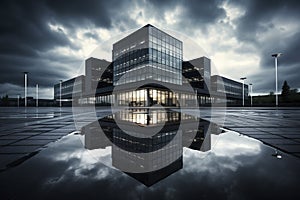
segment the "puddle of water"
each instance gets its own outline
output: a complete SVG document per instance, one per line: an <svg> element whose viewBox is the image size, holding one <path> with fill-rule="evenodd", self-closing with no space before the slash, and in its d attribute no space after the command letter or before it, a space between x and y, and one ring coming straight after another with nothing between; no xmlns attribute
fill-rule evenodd
<svg viewBox="0 0 300 200"><path fill-rule="evenodd" d="M230 131L223 132L216 126L209 126L208 122L187 115L183 116L175 112L167 114L159 112L149 113L122 113L107 117L84 127L80 134L69 135L58 142L49 145L49 147L21 165L0 174L1 181L0 190L4 198L36 198L51 199L55 198L122 199L180 199L189 198L202 199L250 199L273 198L295 199L299 198L298 187L300 183L300 164L299 160L280 152L281 160L274 156L274 150L255 140ZM154 131L157 125L162 125L160 131L150 136L138 137L136 130L152 127ZM189 124L198 122L197 129L193 130ZM183 122L183 126L176 125L179 119ZM162 117L166 123L160 124ZM105 131L100 131L99 126ZM115 121L119 116L119 120Z"/></svg>

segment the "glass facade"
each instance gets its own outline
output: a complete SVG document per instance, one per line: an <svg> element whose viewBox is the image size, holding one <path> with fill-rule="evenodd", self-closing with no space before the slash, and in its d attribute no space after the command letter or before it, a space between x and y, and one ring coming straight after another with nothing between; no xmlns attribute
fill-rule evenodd
<svg viewBox="0 0 300 200"><path fill-rule="evenodd" d="M157 104L165 106L178 106L179 104L177 100L179 99L179 94L167 90L163 90L152 88L144 88L146 89L141 89L133 91L129 91L123 92L118 95L117 96L117 104L119 105L126 106L139 107L156 105Z"/></svg>
<svg viewBox="0 0 300 200"><path fill-rule="evenodd" d="M165 82L181 85L182 83L182 60L183 54L182 52L183 46L182 42L167 34L154 27L149 27L149 55L150 67L153 71L149 72L153 75L153 79L160 81Z"/></svg>
<svg viewBox="0 0 300 200"><path fill-rule="evenodd" d="M96 96L95 99L95 104L98 105L113 105L114 103L114 99L112 94L109 94L107 95Z"/></svg>
<svg viewBox="0 0 300 200"><path fill-rule="evenodd" d="M210 87L210 82L211 70L210 59L206 57L202 57L187 61L183 61L182 68L182 75L183 75L185 79L182 83L189 84L194 88L204 89L208 91Z"/></svg>
<svg viewBox="0 0 300 200"><path fill-rule="evenodd" d="M72 95L74 97L79 97L82 95L84 84L84 76L81 75L81 76L76 77L63 82L62 81L61 88L61 98L64 99L72 99ZM60 83L59 83L55 85L54 86L54 99L60 99Z"/></svg>
<svg viewBox="0 0 300 200"><path fill-rule="evenodd" d="M114 44L113 49L113 63L114 76L113 81L114 85L118 85L123 84L146 80L148 79L163 82L181 85L182 83L182 42L175 38L152 26L146 26L127 37Z"/></svg>
<svg viewBox="0 0 300 200"><path fill-rule="evenodd" d="M158 110L151 110L151 113L149 110L145 109L134 109L131 113L127 110L120 111L119 113L113 116L118 115L118 119L119 118L125 121L139 124L144 125L151 125L164 124L167 122L179 122L181 118L181 116L179 112L165 112Z"/></svg>
<svg viewBox="0 0 300 200"><path fill-rule="evenodd" d="M116 105L121 106L138 107L142 107L155 105L170 106L195 106L197 102L200 105L206 105L212 103L213 98L208 96L204 96L200 94L197 95L197 101L195 94L182 93L175 93L171 91L154 88L149 88L147 89L140 89L132 91L126 91L119 93L116 96L111 94L103 95L89 98L88 102L80 102L83 104L93 103L93 102L97 105ZM181 101L182 105L179 105Z"/></svg>
<svg viewBox="0 0 300 200"><path fill-rule="evenodd" d="M225 78L217 78L211 75L211 60L205 56L187 61L183 61L183 43L179 40L160 30L151 25L147 25L113 44L112 57L113 62L92 58L86 60L86 74L85 95L80 101L80 104L110 105L136 107L146 107L158 104L164 106L208 106L216 102L239 101L242 97L242 88L241 83ZM245 84L245 96L247 99L248 93L248 86ZM167 88L172 88L173 92ZM57 95L57 86L56 88L56 97Z"/></svg>
<svg viewBox="0 0 300 200"><path fill-rule="evenodd" d="M239 101L241 101L242 97L243 84L239 82L217 75L215 75L211 77L211 85L212 91L216 92L218 94L224 94L226 95L226 99L216 99L214 100L219 102L222 101L230 103L236 103ZM248 85L244 84L244 96L246 100L248 97Z"/></svg>

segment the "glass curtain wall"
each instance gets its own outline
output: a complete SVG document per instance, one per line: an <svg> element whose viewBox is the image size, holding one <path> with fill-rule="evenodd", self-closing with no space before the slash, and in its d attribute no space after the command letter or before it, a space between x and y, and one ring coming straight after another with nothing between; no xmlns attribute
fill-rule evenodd
<svg viewBox="0 0 300 200"><path fill-rule="evenodd" d="M118 94L117 101L118 105L124 106L139 107L150 106L158 104L164 106L179 106L179 102L176 100L180 97L178 93L174 93L170 91L151 88L146 88L148 89L144 89L133 91L129 91L123 92Z"/></svg>
<svg viewBox="0 0 300 200"><path fill-rule="evenodd" d="M177 84L181 85L182 83L182 50L183 46L181 41L165 33L154 27L150 26L139 30L116 44L113 50L114 70L114 85L118 85L140 81L148 79L169 83Z"/></svg>
<svg viewBox="0 0 300 200"><path fill-rule="evenodd" d="M158 81L176 84L181 85L182 83L182 56L183 58L182 51L182 42L171 36L165 33L154 27L149 27L149 62L150 68L149 66L150 72L148 77Z"/></svg>

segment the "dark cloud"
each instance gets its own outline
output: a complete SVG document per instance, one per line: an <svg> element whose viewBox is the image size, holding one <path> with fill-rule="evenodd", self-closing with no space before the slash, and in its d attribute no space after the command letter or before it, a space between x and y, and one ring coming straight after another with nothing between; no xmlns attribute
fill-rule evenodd
<svg viewBox="0 0 300 200"><path fill-rule="evenodd" d="M96 40L100 40L99 36L98 35L98 34L90 32L86 32L84 35L86 36L84 37L91 38L92 38Z"/></svg>
<svg viewBox="0 0 300 200"><path fill-rule="evenodd" d="M0 54L3 55L4 54L22 56L20 55L36 57L38 51L42 51L58 46L67 46L74 47L68 38L66 34L60 31L56 32L51 30L48 24L49 14L48 9L44 6L42 2L31 1L23 2L23 1L16 3L12 1L4 2L6 1L1 1L1 13L2 17L0 19L1 28L0 29L1 34L0 43Z"/></svg>
<svg viewBox="0 0 300 200"><path fill-rule="evenodd" d="M271 57L271 54L279 52L283 53L283 56L279 58L279 81L279 85L285 80L291 83L293 88L299 88L300 84L298 78L290 74L298 74L300 66L300 57L297 55L300 50L300 31L289 27L291 24L299 28L300 8L300 2L295 0L279 1L281 0L268 1L252 0L254 1L238 0L231 0L233 1L228 1L228 3L245 11L244 15L235 21L237 28L235 34L236 38L242 43L247 43L254 46L255 51L260 57L260 70L253 76L253 80L256 80L261 83L258 87L260 91L274 91L273 86L275 83L275 69L274 74L270 74L270 69L274 69L274 58Z"/></svg>
<svg viewBox="0 0 300 200"><path fill-rule="evenodd" d="M192 28L201 29L206 32L207 25L212 24L216 22L225 18L226 16L225 10L221 6L224 1L222 0L201 1L197 0L186 0L182 1L178 0L163 0L165 1L157 0L148 0L146 4L153 6L152 9L146 10L146 16L153 17L157 19L158 21L162 21L166 12L176 12L175 8L178 7L182 9L182 13L178 15L177 22L177 28L182 31L184 30L192 33L194 29ZM142 2L140 6L145 6ZM178 13L174 13L175 15Z"/></svg>
<svg viewBox="0 0 300 200"><path fill-rule="evenodd" d="M223 2L222 0L201 1L199 1L195 0L191 1L188 0L183 3L183 6L187 9L185 15L186 18L183 20L191 20L191 24L199 26L204 25L211 24L209 23L214 23L217 21L226 17L225 9L221 7Z"/></svg>
<svg viewBox="0 0 300 200"><path fill-rule="evenodd" d="M51 20L58 22L68 28L75 29L79 27L83 28L94 27L100 27L109 29L115 26L119 26L119 23L126 23L128 27L136 26L135 21L129 20L128 17L128 8L134 5L133 1L129 0L118 1L118 0L103 1L95 0L90 0L83 2L79 0L69 1L58 1L47 0L46 5L49 9L52 15Z"/></svg>
<svg viewBox="0 0 300 200"><path fill-rule="evenodd" d="M50 87L60 79L64 80L70 78L70 73L74 73L74 69L80 66L80 62L78 58L70 56L55 55L49 52L58 47L65 47L75 50L79 50L80 46L70 40L70 36L75 35L77 29L101 27L108 29L114 27L122 26L121 22L135 26L134 22L122 17L123 14L127 14L125 6L129 4L129 1L99 1L95 0L85 1L50 1L46 0L36 1L4 1L0 2L0 55L1 63L0 84L7 83L13 84L17 86L23 86L22 72L26 71L30 72L29 84L38 83L44 87ZM99 40L99 36L88 32L84 35ZM68 33L65 32L64 28L68 29Z"/></svg>
<svg viewBox="0 0 300 200"><path fill-rule="evenodd" d="M300 51L300 31L296 33L294 33L288 37L283 38L278 40L275 39L271 41L266 42L264 46L262 46L261 53L261 55L268 59L262 59L261 64L263 66L270 67L274 67L274 59L270 56L274 53L280 52L284 54L278 59L281 65L290 66L296 63L300 63L300 57L298 56Z"/></svg>
<svg viewBox="0 0 300 200"><path fill-rule="evenodd" d="M262 84L258 84L261 91L275 91L275 62L273 57L270 56L274 53L280 52L284 53L278 59L278 85L279 93L281 90L281 86L286 79L292 88L299 88L300 86L299 80L300 58L298 55L300 51L300 32L297 32L288 37L284 38L281 40L272 39L265 42L265 46L261 44L261 49L257 46L260 56L260 66L262 69L258 71L253 79L257 79L257 77L261 77Z"/></svg>
<svg viewBox="0 0 300 200"><path fill-rule="evenodd" d="M137 28L137 19L141 18L146 19L155 18L160 24L164 23L166 11L172 13L177 17L176 23L170 27L192 37L194 31L201 30L205 33L211 25L220 25L228 17L222 5L228 3L245 11L244 15L233 21L236 28L231 34L242 44L237 53L247 52L248 50L241 47L246 47L260 55L260 63L262 70L257 73L263 73L264 69L273 67L273 60L269 55L278 51L284 53L280 60L280 65L286 69L281 72L282 77L290 77L291 87L300 87L298 78L287 73L297 74L300 62L298 54L300 47L300 31L286 33L288 28L274 22L280 19L297 24L300 17L300 2L289 0L285 1L233 0L214 0L210 1L184 0L156 0L136 1L130 0L122 1L112 0L108 1L88 0L83 2L78 0L70 1L43 0L37 1L4 1L0 1L0 55L1 63L0 84L9 83L18 86L23 86L22 71L30 71L30 84L37 83L45 87L50 87L60 79L68 79L74 67L80 66L80 59L73 56L61 56L50 51L59 47L66 47L72 50L78 51L81 47L69 38L76 36L78 29L86 29L83 35L87 38L92 38L100 42L102 37L93 32L93 28L103 28L109 30L113 29L118 31L122 31ZM272 78L267 76L260 88L270 90ZM175 13L177 7L181 8L179 13ZM275 33L265 37L267 32ZM133 11L137 11L135 16ZM222 44L218 45L222 49Z"/></svg>
<svg viewBox="0 0 300 200"><path fill-rule="evenodd" d="M272 29L277 25L272 23L272 19L280 19L280 18L298 21L297 19L300 15L299 11L300 7L299 1L295 0L279 1L281 0L265 1L255 0L251 1L247 0L232 0L227 2L228 3L239 7L244 10L245 10L245 14L241 18L237 20L238 30L237 35L240 40L249 40L252 42L256 42L258 38L257 37L259 33L264 33L267 29Z"/></svg>
<svg viewBox="0 0 300 200"><path fill-rule="evenodd" d="M81 64L80 60L75 59L71 60L70 58L61 56L55 56L47 55L50 57L44 58L38 58L19 56L9 56L3 55L5 56L0 56L2 63L8 63L8 67L1 69L2 73L0 75L0 84L9 81L10 83L18 85L23 85L23 72L25 71L29 72L28 76L30 81L28 82L29 86L36 85L34 84L38 83L42 86L50 87L61 79L65 79L68 78L70 67L76 69ZM55 59L59 58L62 59L58 62L54 60L51 60L51 58L55 58Z"/></svg>

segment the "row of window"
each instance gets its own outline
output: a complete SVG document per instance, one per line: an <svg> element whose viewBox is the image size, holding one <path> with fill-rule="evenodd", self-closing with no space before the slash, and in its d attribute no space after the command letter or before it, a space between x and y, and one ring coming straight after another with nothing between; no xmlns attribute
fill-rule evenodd
<svg viewBox="0 0 300 200"><path fill-rule="evenodd" d="M140 62L133 60L134 61L129 61L123 64L117 65L115 67L114 75L115 75L122 72L126 72L140 67L147 64L148 66L152 66L155 68L161 68L166 69L170 71L175 71L173 72L180 70L181 72L181 64L179 60L173 60L176 62L173 62L169 60L155 58L152 60L144 60Z"/></svg>
<svg viewBox="0 0 300 200"><path fill-rule="evenodd" d="M147 113L145 109L143 109L139 112L140 111L135 112L123 111L117 113L119 119L126 121L143 124L147 123L147 120L150 120L150 124L159 124L167 122L176 122L180 120L180 118L179 113L171 112L164 112L156 110L151 111ZM129 92L125 93L123 93L121 99L124 99L129 98ZM137 93L144 93L146 96L146 90L140 90L142 91L137 91ZM169 135L169 132L164 134ZM159 137L161 136L156 136Z"/></svg>
<svg viewBox="0 0 300 200"><path fill-rule="evenodd" d="M158 147L155 148L150 146L144 150L146 150L151 151L145 155L147 155L148 156L143 155L143 154L131 152L118 147L119 146L113 146L114 156L115 159L117 156L126 162L130 162L130 165L137 165L137 167L143 167L141 168L147 167L147 171L155 171L155 170L168 165L178 159L182 154L182 144L181 137L177 137L178 139L173 140L169 143L158 148ZM122 161L123 162L118 162L114 161L114 165L117 167L118 163L125 163ZM121 137L122 137L122 132L117 135ZM122 140L126 141L125 137ZM118 144L122 147L122 144ZM130 146L127 147L130 149Z"/></svg>
<svg viewBox="0 0 300 200"><path fill-rule="evenodd" d="M117 71L115 75L115 81L119 80L122 76L123 79L127 79L133 76L138 76L146 74L149 79L152 75L157 75L165 76L171 78L179 79L181 77L180 75L181 71L177 69L171 68L169 68L164 65L159 64L157 65L149 65L151 64L146 65L144 64L131 69L130 68L126 71Z"/></svg>
<svg viewBox="0 0 300 200"><path fill-rule="evenodd" d="M157 41L149 41L149 47L152 48L157 49L161 51L167 51L171 54L178 54L182 55L182 49L178 48L174 46L172 46L168 44L161 43L157 43Z"/></svg>
<svg viewBox="0 0 300 200"><path fill-rule="evenodd" d="M80 82L79 84L75 83L71 84L70 83L66 85L62 85L61 90L61 94L62 96L67 95L71 95L76 93L80 93L84 92L82 90L82 83ZM54 91L54 96L57 98L59 98L60 94L60 88L59 84L55 86Z"/></svg>
<svg viewBox="0 0 300 200"><path fill-rule="evenodd" d="M156 62L167 65L168 66L173 67L178 69L182 69L182 59L179 57L175 57L171 55L166 53L167 52L162 52L155 49L150 49L149 52L149 60L155 62Z"/></svg>
<svg viewBox="0 0 300 200"><path fill-rule="evenodd" d="M95 97L95 103L98 104L114 104L114 100L113 95L109 94L111 95L107 95L99 96Z"/></svg>
<svg viewBox="0 0 300 200"><path fill-rule="evenodd" d="M114 80L114 84L117 85L128 83L132 83L138 81L146 80L148 79L155 80L163 82L176 84L180 85L182 82L182 78L180 74L180 72L172 72L161 69L154 68L147 66L149 67L143 69L137 70L133 70L122 75L123 74L116 75Z"/></svg>
<svg viewBox="0 0 300 200"><path fill-rule="evenodd" d="M143 41L138 41L133 43L129 46L127 48L119 49L113 49L113 60L114 60L118 57L124 54L125 53L127 53L141 46L144 46L145 40L141 40Z"/></svg>
<svg viewBox="0 0 300 200"><path fill-rule="evenodd" d="M182 42L179 40L169 35L154 27L149 27L149 33L150 39L151 37L153 41L155 37L156 39L169 44L178 48L182 49Z"/></svg>
<svg viewBox="0 0 300 200"><path fill-rule="evenodd" d="M216 87L216 91L218 92L225 93L237 96L242 96L242 84L234 84L226 82L218 82L216 85L216 82L213 82L212 88ZM246 86L244 86L245 90L245 96L247 96L248 92L248 90Z"/></svg>
<svg viewBox="0 0 300 200"><path fill-rule="evenodd" d="M149 49L138 50L131 52L129 52L121 56L114 61L114 70L118 70L119 68L121 69L125 67L135 65L145 61L152 61L157 62L168 65L169 66L177 68L181 68L182 66L182 60L179 55L175 56L167 53L166 51L160 51L156 49L151 48Z"/></svg>
<svg viewBox="0 0 300 200"><path fill-rule="evenodd" d="M111 94L93 97L79 99L79 104L92 104L94 103L100 105L106 105L110 104L114 105L116 103L120 106L133 106L138 107L149 106L157 104L165 106L179 106L180 101L182 104L181 106L195 105L196 101L195 94L180 94L169 91L161 90L150 88L149 91L149 98L147 98L147 90L145 89L120 93L116 96ZM179 116L175 114L176 115L169 115L164 117L159 115L159 114L155 117L153 113L153 119L157 121L163 120L176 121ZM213 97L198 95L197 100L200 105L210 103L214 101ZM181 114L181 119L190 119L191 115L185 115ZM131 120L128 116L123 119ZM114 101L116 97L116 102Z"/></svg>

